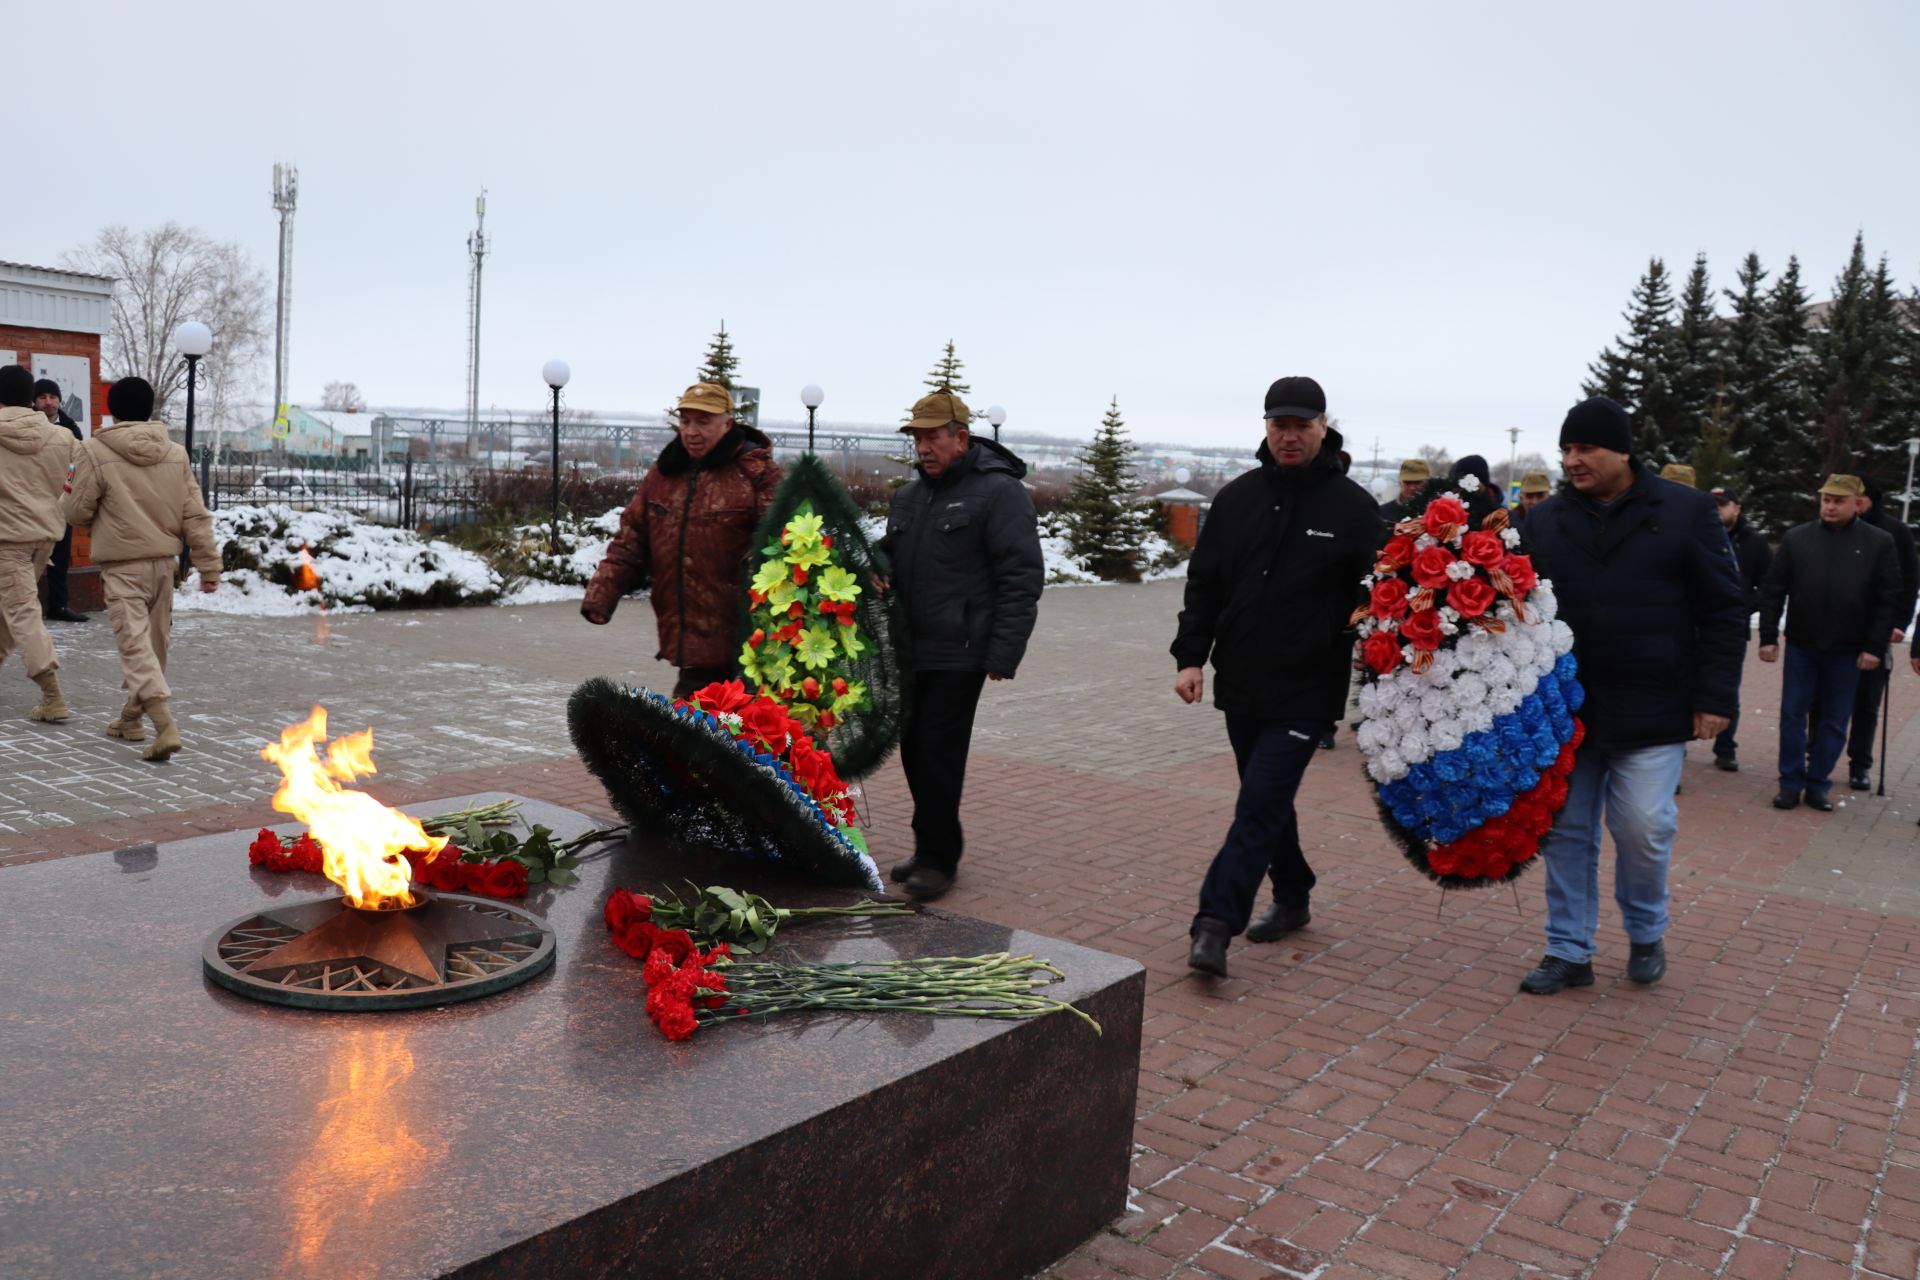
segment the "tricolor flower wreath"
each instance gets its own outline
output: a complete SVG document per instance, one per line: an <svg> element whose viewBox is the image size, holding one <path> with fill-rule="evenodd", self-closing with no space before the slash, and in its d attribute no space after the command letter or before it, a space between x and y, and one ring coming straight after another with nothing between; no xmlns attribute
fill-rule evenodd
<svg viewBox="0 0 1920 1280"><path fill-rule="evenodd" d="M1415 867L1450 888L1510 881L1532 860L1562 805L1583 727L1574 714L1584 701L1567 624L1556 620L1557 604L1549 581L1538 579L1519 532L1471 476L1431 487L1421 516L1398 523L1363 583L1370 599L1356 614L1364 679L1358 737L1384 823Z"/></svg>
<svg viewBox="0 0 1920 1280"><path fill-rule="evenodd" d="M605 786L615 807L641 831L662 831L674 839L758 861L782 864L829 883L858 885L876 891L884 888L858 825L852 796L829 756L776 700L748 693L739 680L715 683L678 702L643 688L626 688L598 677L581 685L569 701L569 730L584 761Z"/></svg>
<svg viewBox="0 0 1920 1280"><path fill-rule="evenodd" d="M739 665L747 680L754 682L758 693L782 705L807 733L824 735L851 712L870 708L865 683L842 677L840 669L867 650L856 619L857 600L863 591L855 574L833 561L834 540L810 502L803 502L776 538L763 548L764 560L749 582L751 632L739 653Z"/></svg>

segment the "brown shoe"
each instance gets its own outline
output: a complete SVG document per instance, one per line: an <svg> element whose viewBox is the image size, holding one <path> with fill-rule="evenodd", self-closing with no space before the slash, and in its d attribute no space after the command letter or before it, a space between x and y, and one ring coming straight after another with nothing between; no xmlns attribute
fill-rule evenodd
<svg viewBox="0 0 1920 1280"><path fill-rule="evenodd" d="M143 701L144 714L154 723L155 739L143 752L143 759L153 762L164 762L181 749L183 745L166 697Z"/></svg>
<svg viewBox="0 0 1920 1280"><path fill-rule="evenodd" d="M71 713L60 688L55 670L51 669L32 677L35 684L39 686L42 694L41 700L29 713L32 720L49 723L58 723L68 718Z"/></svg>
<svg viewBox="0 0 1920 1280"><path fill-rule="evenodd" d="M142 706L138 699L130 697L115 720L109 722L105 727L105 735L131 743L143 742L147 735L142 720Z"/></svg>

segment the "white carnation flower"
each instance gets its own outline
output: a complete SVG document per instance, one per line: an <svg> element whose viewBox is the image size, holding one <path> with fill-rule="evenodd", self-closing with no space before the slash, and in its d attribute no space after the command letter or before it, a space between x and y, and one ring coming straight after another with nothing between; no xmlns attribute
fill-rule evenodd
<svg viewBox="0 0 1920 1280"><path fill-rule="evenodd" d="M1416 699L1408 698L1398 705L1393 711L1392 718L1394 724L1403 730L1422 723L1423 719L1420 702Z"/></svg>
<svg viewBox="0 0 1920 1280"><path fill-rule="evenodd" d="M1485 674L1491 690L1512 686L1518 678L1518 671L1513 662L1503 655L1496 655L1485 668Z"/></svg>
<svg viewBox="0 0 1920 1280"><path fill-rule="evenodd" d="M1461 721L1456 720L1433 726L1427 735L1436 754L1459 749L1463 745L1466 727Z"/></svg>
<svg viewBox="0 0 1920 1280"><path fill-rule="evenodd" d="M1395 780L1406 775L1409 767L1404 758L1396 751L1390 748L1381 753L1376 762L1387 775L1387 781Z"/></svg>
<svg viewBox="0 0 1920 1280"><path fill-rule="evenodd" d="M1473 565L1463 560L1454 560L1447 565L1446 572L1447 577L1453 581L1463 581L1474 576L1475 570Z"/></svg>
<svg viewBox="0 0 1920 1280"><path fill-rule="evenodd" d="M1495 716L1488 701L1483 701L1468 708L1460 723L1463 732L1468 733L1483 731L1491 727Z"/></svg>
<svg viewBox="0 0 1920 1280"><path fill-rule="evenodd" d="M1560 621L1556 621L1552 624L1553 632L1553 642L1555 651L1562 654L1570 652L1574 644L1573 634L1566 624Z"/></svg>
<svg viewBox="0 0 1920 1280"><path fill-rule="evenodd" d="M1460 477L1457 482L1460 488L1469 493L1477 492L1482 487L1477 477L1469 474Z"/></svg>
<svg viewBox="0 0 1920 1280"><path fill-rule="evenodd" d="M1491 708L1495 715L1506 715L1516 710L1522 700L1522 696L1518 689L1510 685L1503 685L1492 691L1487 705Z"/></svg>
<svg viewBox="0 0 1920 1280"><path fill-rule="evenodd" d="M1505 545L1510 549L1518 547L1522 541L1520 531L1510 526L1500 531L1500 536Z"/></svg>
<svg viewBox="0 0 1920 1280"><path fill-rule="evenodd" d="M1463 707L1471 707L1485 700L1488 690L1486 682L1478 673L1466 672L1456 677L1454 681L1455 695Z"/></svg>
<svg viewBox="0 0 1920 1280"><path fill-rule="evenodd" d="M1422 550L1439 545L1439 540L1430 534L1422 533L1415 540L1415 550Z"/></svg>

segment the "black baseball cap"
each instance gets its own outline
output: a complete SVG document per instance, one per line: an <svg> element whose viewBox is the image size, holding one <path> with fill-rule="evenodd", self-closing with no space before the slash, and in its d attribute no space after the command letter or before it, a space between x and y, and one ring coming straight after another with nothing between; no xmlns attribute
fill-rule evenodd
<svg viewBox="0 0 1920 1280"><path fill-rule="evenodd" d="M1323 389L1314 379L1304 376L1288 376L1271 383L1265 399L1264 417L1268 419L1281 417L1316 418L1326 413L1326 399Z"/></svg>
<svg viewBox="0 0 1920 1280"><path fill-rule="evenodd" d="M1739 504L1740 499L1736 491L1725 487L1715 487L1709 491L1716 503L1723 502Z"/></svg>

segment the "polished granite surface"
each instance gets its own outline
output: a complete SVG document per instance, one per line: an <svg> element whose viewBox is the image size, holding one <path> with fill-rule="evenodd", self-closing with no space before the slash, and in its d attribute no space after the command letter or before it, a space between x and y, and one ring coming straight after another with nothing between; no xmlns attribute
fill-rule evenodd
<svg viewBox="0 0 1920 1280"><path fill-rule="evenodd" d="M521 987L465 1004L398 1013L325 1013L259 1004L212 985L199 968L206 936L249 910L330 893L323 879L249 869L244 832L0 870L4 1093L0 1093L0 1274L118 1276L721 1275L1020 1275L1047 1264L1124 1208L1144 975L1133 961L935 910L912 919L790 925L779 940L803 958L889 958L1010 950L1050 958L1069 978L1051 990L1102 1021L1104 1036L1065 1014L1024 1022L817 1014L705 1029L683 1044L664 1042L645 1019L639 965L612 946L599 916L608 887L644 888L684 877L757 891L789 907L849 901L849 895L629 846L583 865L581 884L525 899L558 933L555 967ZM523 813L565 836L596 825L583 815L527 801ZM477 797L413 807L443 812Z"/></svg>

